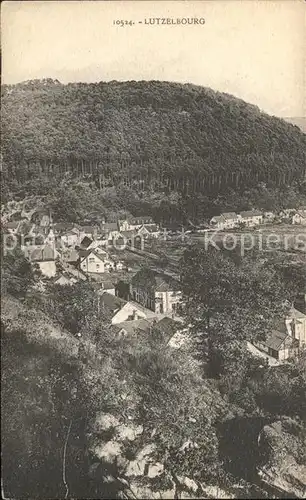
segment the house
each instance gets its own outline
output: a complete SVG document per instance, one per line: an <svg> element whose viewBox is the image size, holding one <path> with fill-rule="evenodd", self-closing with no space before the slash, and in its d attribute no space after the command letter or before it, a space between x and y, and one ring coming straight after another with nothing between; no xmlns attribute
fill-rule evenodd
<svg viewBox="0 0 306 500"><path fill-rule="evenodd" d="M90 238L86 236L82 238L79 246L80 246L81 249L87 249L91 246L93 248L98 245L95 242L93 246L93 240Z"/></svg>
<svg viewBox="0 0 306 500"><path fill-rule="evenodd" d="M297 297L295 301L295 307L300 311L306 314L306 291L298 293ZM306 284L305 285L306 287Z"/></svg>
<svg viewBox="0 0 306 500"><path fill-rule="evenodd" d="M130 222L126 219L124 219L120 220L119 218L118 223L118 228L120 232L126 231L130 231Z"/></svg>
<svg viewBox="0 0 306 500"><path fill-rule="evenodd" d="M251 211L244 211L239 214L240 216L240 222L245 224L248 227L253 227L257 225L262 224L263 220L263 216L262 212L253 210Z"/></svg>
<svg viewBox="0 0 306 500"><path fill-rule="evenodd" d="M119 237L118 235L114 241L113 240L113 245L117 250L121 250L130 245L135 246L141 246L141 242L143 241L143 236L139 234L137 234L136 230L132 230L128 231L121 231Z"/></svg>
<svg viewBox="0 0 306 500"><path fill-rule="evenodd" d="M87 237L93 240L98 237L98 226L92 226L88 225L86 226L81 226L79 229L79 234L81 235L81 239L83 239L85 237Z"/></svg>
<svg viewBox="0 0 306 500"><path fill-rule="evenodd" d="M306 225L306 208L300 208L292 217L292 224L295 224Z"/></svg>
<svg viewBox="0 0 306 500"><path fill-rule="evenodd" d="M134 301L157 313L163 314L170 313L174 313L180 309L181 293L178 281L168 275L149 270L140 270L132 279L130 285L130 295Z"/></svg>
<svg viewBox="0 0 306 500"><path fill-rule="evenodd" d="M50 214L42 214L41 213L39 222L40 226L45 227L50 226L51 223L52 225L52 218Z"/></svg>
<svg viewBox="0 0 306 500"><path fill-rule="evenodd" d="M257 347L279 361L284 361L287 359L298 355L301 349L306 348L306 315L293 307L292 306L286 318L278 323L265 340L257 344Z"/></svg>
<svg viewBox="0 0 306 500"><path fill-rule="evenodd" d="M77 283L77 279L73 277L65 276L63 273L59 278L58 277L54 283L55 285L66 286L70 286L76 283Z"/></svg>
<svg viewBox="0 0 306 500"><path fill-rule="evenodd" d="M82 250L79 251L80 261L79 259L80 268L83 272L90 273L102 273L109 272L114 269L114 262L109 257L108 253L103 250L99 248L94 249L89 249L84 251Z"/></svg>
<svg viewBox="0 0 306 500"><path fill-rule="evenodd" d="M221 215L219 216L214 216L210 221L210 226L217 230L223 230L225 227L225 220L223 216Z"/></svg>
<svg viewBox="0 0 306 500"><path fill-rule="evenodd" d="M299 341L299 346L302 348L306 347L306 314L298 310L292 306L285 320L287 328L293 338Z"/></svg>
<svg viewBox="0 0 306 500"><path fill-rule="evenodd" d="M64 232L58 236L58 238L63 247L64 246L68 246L67 247L80 245L81 241L85 238L82 238L83 235L79 229L75 228L72 229Z"/></svg>
<svg viewBox="0 0 306 500"><path fill-rule="evenodd" d="M290 335L286 329L284 323L277 328L273 329L264 342L258 343L258 348L279 361L284 361L291 357L295 356L298 350L298 343Z"/></svg>
<svg viewBox="0 0 306 500"><path fill-rule="evenodd" d="M57 256L55 249L48 245L41 248L37 248L32 251L25 252L31 262L38 264L39 268L43 275L50 278L56 275L56 265L55 260Z"/></svg>
<svg viewBox="0 0 306 500"><path fill-rule="evenodd" d="M87 246L86 248L88 249L93 248L91 249L107 247L109 244L110 243L106 235L103 235L95 239L91 241L90 239L89 245L86 236L82 242L82 248L83 246L85 241L87 242Z"/></svg>
<svg viewBox="0 0 306 500"><path fill-rule="evenodd" d="M283 219L289 220L293 215L296 211L295 209L291 208L289 209L282 209L279 214L279 216L282 220Z"/></svg>
<svg viewBox="0 0 306 500"><path fill-rule="evenodd" d="M110 242L116 238L120 235L120 231L117 222L106 222L102 224L101 225L101 233L107 241L111 241Z"/></svg>
<svg viewBox="0 0 306 500"><path fill-rule="evenodd" d="M269 222L274 221L276 217L275 213L270 211L265 211L267 212L264 212L263 216L263 220L267 222Z"/></svg>
<svg viewBox="0 0 306 500"><path fill-rule="evenodd" d="M140 236L146 238L156 238L160 235L158 226L154 224L150 224L146 225L143 224L137 231L137 236Z"/></svg>
<svg viewBox="0 0 306 500"><path fill-rule="evenodd" d="M154 326L156 320L153 318L146 319L142 318L137 320L131 321L123 321L125 322L115 324L115 328L119 336L130 336L130 337L134 336L150 334L150 332Z"/></svg>
<svg viewBox="0 0 306 500"><path fill-rule="evenodd" d="M101 295L100 300L100 310L106 311L111 317L111 324L118 324L127 321L133 321L137 320L141 318L153 317L154 316L151 311L146 310L145 308L131 301L127 301L107 292L106 292Z"/></svg>
<svg viewBox="0 0 306 500"><path fill-rule="evenodd" d="M122 220L118 220L118 227L119 231L127 231L140 229L142 225L153 225L155 224L153 219L149 216L143 215L145 216L134 217L128 220L129 219Z"/></svg>
<svg viewBox="0 0 306 500"><path fill-rule="evenodd" d="M229 212L227 213L223 213L219 216L217 216L213 217L210 221L210 225L214 227L216 229L222 230L227 229L231 229L238 226L240 220L240 216L239 216L234 212Z"/></svg>
<svg viewBox="0 0 306 500"><path fill-rule="evenodd" d="M79 255L78 251L74 248L65 248L61 255L63 261L69 263L67 264L75 265L78 263L79 259Z"/></svg>
<svg viewBox="0 0 306 500"><path fill-rule="evenodd" d="M28 218L30 214L30 220L36 224L42 227L49 227L52 223L52 218L51 213L42 207L37 209L31 210L27 213L27 218Z"/></svg>
<svg viewBox="0 0 306 500"><path fill-rule="evenodd" d="M18 235L18 242L20 245L21 250L26 250L24 249L33 250L42 247L46 244L46 240L44 236L40 235L24 235Z"/></svg>

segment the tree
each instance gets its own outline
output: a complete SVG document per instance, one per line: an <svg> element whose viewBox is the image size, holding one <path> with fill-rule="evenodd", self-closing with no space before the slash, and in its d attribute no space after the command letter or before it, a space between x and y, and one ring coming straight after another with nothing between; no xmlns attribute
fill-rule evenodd
<svg viewBox="0 0 306 500"><path fill-rule="evenodd" d="M2 293L9 293L19 298L25 298L28 291L36 282L39 278L41 274L37 266L33 266L29 260L25 258L24 254L18 246L17 247L4 253L2 251Z"/></svg>
<svg viewBox="0 0 306 500"><path fill-rule="evenodd" d="M50 309L52 315L61 325L72 333L76 334L85 329L90 325L99 320L103 322L103 316L102 312L99 308L99 296L95 288L91 283L81 281L71 285L49 285L47 292L46 310Z"/></svg>
<svg viewBox="0 0 306 500"><path fill-rule="evenodd" d="M188 322L192 324L194 333L201 340L199 345L203 355L208 358L212 375L222 377L227 386L228 393L234 390L242 380L247 363L246 341L255 341L264 338L271 329L275 320L283 318L289 306L285 299L290 298L279 274L271 261L255 253L243 258L236 252L226 252L212 248L195 247L185 251L181 265L182 270L181 274L183 297L185 312Z"/></svg>

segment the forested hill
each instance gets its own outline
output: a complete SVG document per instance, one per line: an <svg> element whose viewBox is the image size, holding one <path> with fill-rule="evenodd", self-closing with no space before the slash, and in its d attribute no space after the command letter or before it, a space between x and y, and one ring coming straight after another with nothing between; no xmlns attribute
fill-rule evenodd
<svg viewBox="0 0 306 500"><path fill-rule="evenodd" d="M149 184L156 188L164 187L189 193L195 190L220 189L225 186L254 185L261 181L280 186L303 180L305 172L306 135L296 126L261 112L258 108L232 96L194 85L154 81L104 82L91 84L75 83L64 85L56 80L47 79L30 81L14 85L2 85L3 174L21 183L36 176L79 176L97 178L108 185L121 181L131 186L136 183Z"/></svg>

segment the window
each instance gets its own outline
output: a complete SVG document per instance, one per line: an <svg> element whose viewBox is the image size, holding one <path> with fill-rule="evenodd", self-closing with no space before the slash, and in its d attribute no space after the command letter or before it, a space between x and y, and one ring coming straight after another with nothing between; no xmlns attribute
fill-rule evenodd
<svg viewBox="0 0 306 500"><path fill-rule="evenodd" d="M89 257L89 262L91 263L95 261L95 258L93 257Z"/></svg>

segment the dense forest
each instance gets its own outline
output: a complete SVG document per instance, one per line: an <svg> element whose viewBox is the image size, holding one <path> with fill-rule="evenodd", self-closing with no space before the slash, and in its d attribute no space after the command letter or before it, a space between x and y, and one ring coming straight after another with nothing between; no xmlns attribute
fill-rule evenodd
<svg viewBox="0 0 306 500"><path fill-rule="evenodd" d="M188 193L195 191L221 191L225 186L254 185L261 181L278 185L287 184L304 179L306 142L305 136L299 128L280 119L261 112L258 108L232 96L194 85L154 81L102 82L93 84L75 83L64 85L56 80L48 79L30 81L14 85L3 85L2 90L3 155L3 174L22 182L41 176L53 177L58 176L89 177L95 179L100 186L113 185L122 182L130 187L147 185Z"/></svg>

